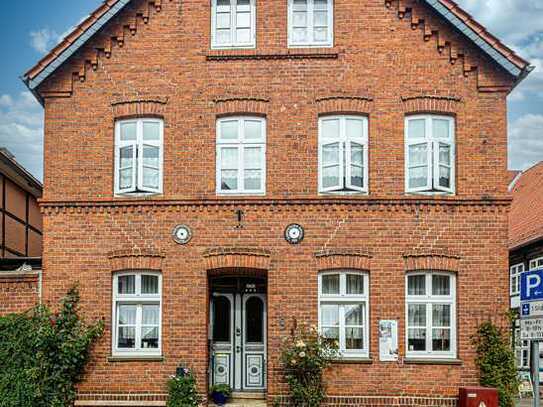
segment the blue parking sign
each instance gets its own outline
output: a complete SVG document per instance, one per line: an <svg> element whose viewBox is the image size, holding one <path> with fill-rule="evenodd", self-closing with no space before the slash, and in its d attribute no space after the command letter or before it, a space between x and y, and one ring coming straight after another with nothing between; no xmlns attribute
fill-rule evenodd
<svg viewBox="0 0 543 407"><path fill-rule="evenodd" d="M543 269L538 269L525 272L521 274L521 284L520 301L525 302L543 300Z"/></svg>

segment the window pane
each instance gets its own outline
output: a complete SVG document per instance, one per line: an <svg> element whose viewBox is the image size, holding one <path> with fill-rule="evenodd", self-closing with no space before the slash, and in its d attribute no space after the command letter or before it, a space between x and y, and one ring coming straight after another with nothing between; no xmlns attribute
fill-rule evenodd
<svg viewBox="0 0 543 407"><path fill-rule="evenodd" d="M451 172L450 168L444 166L440 166L439 169L439 185L442 187L446 188L450 188L450 184Z"/></svg>
<svg viewBox="0 0 543 407"><path fill-rule="evenodd" d="M428 165L428 146L427 142L422 144L410 145L409 148L409 167L424 166Z"/></svg>
<svg viewBox="0 0 543 407"><path fill-rule="evenodd" d="M449 305L434 304L432 307L432 325L435 327L451 327L451 306Z"/></svg>
<svg viewBox="0 0 543 407"><path fill-rule="evenodd" d="M244 165L245 169L258 169L262 168L261 156L262 156L260 147L252 148L244 148Z"/></svg>
<svg viewBox="0 0 543 407"><path fill-rule="evenodd" d="M329 188L339 186L340 170L339 166L335 166L333 167L324 168L323 171L323 187L325 188Z"/></svg>
<svg viewBox="0 0 543 407"><path fill-rule="evenodd" d="M250 0L237 0L237 9L240 10L246 10L249 8L250 4Z"/></svg>
<svg viewBox="0 0 543 407"><path fill-rule="evenodd" d="M432 121L433 127L433 137L436 138L448 139L450 137L449 130L450 129L449 122L448 120L433 119Z"/></svg>
<svg viewBox="0 0 543 407"><path fill-rule="evenodd" d="M247 300L245 307L246 311L245 313L246 323L246 342L253 343L262 343L264 336L263 331L264 323L263 315L264 317L264 307L263 303L261 299L257 297L253 297Z"/></svg>
<svg viewBox="0 0 543 407"><path fill-rule="evenodd" d="M135 325L136 323L137 306L127 305L119 305L118 310L119 315L118 316L118 324L121 325Z"/></svg>
<svg viewBox="0 0 543 407"><path fill-rule="evenodd" d="M355 143L351 143L351 163L355 165L362 166L364 165L363 156L363 146L359 144Z"/></svg>
<svg viewBox="0 0 543 407"><path fill-rule="evenodd" d="M314 40L320 42L325 42L327 39L327 29L325 28L315 28L314 31Z"/></svg>
<svg viewBox="0 0 543 407"><path fill-rule="evenodd" d="M314 9L317 10L327 10L328 4L328 0L314 0Z"/></svg>
<svg viewBox="0 0 543 407"><path fill-rule="evenodd" d="M408 329L408 347L409 351L426 351L426 329Z"/></svg>
<svg viewBox="0 0 543 407"><path fill-rule="evenodd" d="M321 304L321 325L331 327L339 326L339 305L335 304Z"/></svg>
<svg viewBox="0 0 543 407"><path fill-rule="evenodd" d="M120 149L120 168L123 168L132 167L134 158L133 153L133 146L127 146L129 147L124 147Z"/></svg>
<svg viewBox="0 0 543 407"><path fill-rule="evenodd" d="M239 28L250 28L251 24L251 14L248 12L238 12L236 15L236 27Z"/></svg>
<svg viewBox="0 0 543 407"><path fill-rule="evenodd" d="M345 328L345 344L347 350L359 350L364 348L363 339L363 328Z"/></svg>
<svg viewBox="0 0 543 407"><path fill-rule="evenodd" d="M347 274L346 277L346 290L347 294L364 294L364 276L355 274Z"/></svg>
<svg viewBox="0 0 543 407"><path fill-rule="evenodd" d="M122 123L120 126L121 131L120 132L120 137L121 141L135 141L137 138L136 128L136 124L135 122L132 122L128 123Z"/></svg>
<svg viewBox="0 0 543 407"><path fill-rule="evenodd" d="M143 140L146 141L160 140L160 124L156 122L143 122Z"/></svg>
<svg viewBox="0 0 543 407"><path fill-rule="evenodd" d="M329 138L339 138L340 134L339 128L339 121L338 119L335 119L331 120L323 120L321 125L322 137Z"/></svg>
<svg viewBox="0 0 543 407"><path fill-rule="evenodd" d="M221 135L220 135L222 140L234 140L238 139L238 122L239 121L236 120L232 121L222 121L220 126L221 130Z"/></svg>
<svg viewBox="0 0 543 407"><path fill-rule="evenodd" d="M348 326L354 325L357 326L363 325L363 316L364 308L363 304L349 304L344 306L345 318L345 325Z"/></svg>
<svg viewBox="0 0 543 407"><path fill-rule="evenodd" d="M217 29L216 36L216 40L218 44L227 44L231 42L231 33L230 29ZM223 139L228 139L224 137L223 137Z"/></svg>
<svg viewBox="0 0 543 407"><path fill-rule="evenodd" d="M154 168L144 167L143 170L143 186L147 188L159 189L159 170Z"/></svg>
<svg viewBox="0 0 543 407"><path fill-rule="evenodd" d="M339 339L339 328L331 328L327 327L322 329L322 334L325 338L330 339Z"/></svg>
<svg viewBox="0 0 543 407"><path fill-rule="evenodd" d="M322 294L328 295L335 294L340 294L340 274L327 274L322 276Z"/></svg>
<svg viewBox="0 0 543 407"><path fill-rule="evenodd" d="M231 342L231 331L230 327L231 319L231 311L230 300L224 296L220 296L213 299L213 340L220 342Z"/></svg>
<svg viewBox="0 0 543 407"><path fill-rule="evenodd" d="M133 169L131 168L127 168L129 169L120 170L120 181L119 183L120 189L126 189L131 188L134 186L132 185L133 179Z"/></svg>
<svg viewBox="0 0 543 407"><path fill-rule="evenodd" d="M244 188L247 190L260 190L262 189L262 185L261 181L262 177L262 171L260 170L246 170L244 173Z"/></svg>
<svg viewBox="0 0 543 407"><path fill-rule="evenodd" d="M352 186L362 188L363 186L364 179L363 174L363 168L361 167L355 166L351 166L351 182Z"/></svg>
<svg viewBox="0 0 543 407"><path fill-rule="evenodd" d="M263 124L261 121L255 120L246 120L245 123L245 139L254 140L258 140L262 139L263 134L262 129Z"/></svg>
<svg viewBox="0 0 543 407"><path fill-rule="evenodd" d="M297 43L301 43L307 41L307 32L306 28L294 28L293 31L293 42Z"/></svg>
<svg viewBox="0 0 543 407"><path fill-rule="evenodd" d="M231 16L230 13L218 13L217 16L217 28L220 29L229 29L230 27Z"/></svg>
<svg viewBox="0 0 543 407"><path fill-rule="evenodd" d="M439 143L439 162L440 164L444 164L450 166L451 162L451 148L449 145L445 144Z"/></svg>
<svg viewBox="0 0 543 407"><path fill-rule="evenodd" d="M221 168L224 169L238 169L238 149L236 148L223 148L219 151L221 151Z"/></svg>
<svg viewBox="0 0 543 407"><path fill-rule="evenodd" d="M159 157L160 149L159 147L144 145L143 150L143 165L155 168L159 168Z"/></svg>
<svg viewBox="0 0 543 407"><path fill-rule="evenodd" d="M425 138L425 125L426 121L423 119L417 119L415 120L408 120L408 137L409 139L420 138Z"/></svg>
<svg viewBox="0 0 543 407"><path fill-rule="evenodd" d="M237 181L238 171L236 170L223 170L222 172L221 183L221 190L237 190L238 188L238 179Z"/></svg>
<svg viewBox="0 0 543 407"><path fill-rule="evenodd" d="M249 43L251 40L251 30L248 28L243 28L241 29L237 29L236 32L236 41L239 43Z"/></svg>
<svg viewBox="0 0 543 407"><path fill-rule="evenodd" d="M158 349L159 341L159 327L142 327L141 344L142 349Z"/></svg>
<svg viewBox="0 0 543 407"><path fill-rule="evenodd" d="M426 294L426 275L413 275L408 277L408 295L413 295L417 296Z"/></svg>
<svg viewBox="0 0 543 407"><path fill-rule="evenodd" d="M306 10L307 8L307 0L293 0L293 9L296 10Z"/></svg>
<svg viewBox="0 0 543 407"><path fill-rule="evenodd" d="M135 294L135 275L124 275L118 277L118 293L121 294Z"/></svg>
<svg viewBox="0 0 543 407"><path fill-rule="evenodd" d="M408 325L411 327L426 327L426 304L408 304Z"/></svg>
<svg viewBox="0 0 543 407"><path fill-rule="evenodd" d="M328 16L326 11L315 11L314 14L314 26L317 27L326 27L328 22L328 20L327 22Z"/></svg>
<svg viewBox="0 0 543 407"><path fill-rule="evenodd" d="M159 306L157 305L143 305L142 310L142 324L145 325L159 325Z"/></svg>
<svg viewBox="0 0 543 407"><path fill-rule="evenodd" d="M135 327L120 327L118 331L118 348L126 349L135 348Z"/></svg>
<svg viewBox="0 0 543 407"><path fill-rule="evenodd" d="M307 12L303 11L298 11L293 13L293 26L296 27L306 27L307 25Z"/></svg>
<svg viewBox="0 0 543 407"><path fill-rule="evenodd" d="M142 294L158 294L159 292L159 278L158 276L150 275L142 275L141 280L141 290Z"/></svg>
<svg viewBox="0 0 543 407"><path fill-rule="evenodd" d="M339 143L335 143L331 144L325 145L323 147L323 164L324 166L335 165L339 164L340 160L340 154Z"/></svg>
<svg viewBox="0 0 543 407"><path fill-rule="evenodd" d="M432 329L432 351L451 351L450 344L451 346L450 335L450 329Z"/></svg>
<svg viewBox="0 0 543 407"><path fill-rule="evenodd" d="M417 167L409 169L409 188L418 188L425 187L427 184L428 173L428 169L425 165L424 167Z"/></svg>
<svg viewBox="0 0 543 407"><path fill-rule="evenodd" d="M443 275L432 275L432 295L445 296L450 295L450 277Z"/></svg>

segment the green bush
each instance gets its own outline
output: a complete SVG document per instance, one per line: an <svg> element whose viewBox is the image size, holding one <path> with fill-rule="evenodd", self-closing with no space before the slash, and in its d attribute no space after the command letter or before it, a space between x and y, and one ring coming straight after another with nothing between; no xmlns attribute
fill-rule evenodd
<svg viewBox="0 0 543 407"><path fill-rule="evenodd" d="M223 394L226 398L230 398L232 395L232 389L229 385L225 384L219 384L217 385L213 385L210 390L210 394L214 393L218 393Z"/></svg>
<svg viewBox="0 0 543 407"><path fill-rule="evenodd" d="M324 338L319 334L316 328L308 329L303 326L294 328L290 336L284 340L281 358L284 369L284 376L289 386L291 399L293 406L314 407L320 406L325 397L325 384L323 378L323 373L333 360L339 357L337 341Z"/></svg>
<svg viewBox="0 0 543 407"><path fill-rule="evenodd" d="M75 385L80 380L89 356L91 345L103 333L103 325L101 321L88 327L78 316L79 292L73 287L62 301L60 310L55 314L44 306L39 306L24 314L13 314L0 318L0 392L1 407L67 407L72 405L76 395Z"/></svg>
<svg viewBox="0 0 543 407"><path fill-rule="evenodd" d="M480 371L480 382L482 386L497 388L499 395L500 407L510 407L514 405L514 400L518 392L519 386L515 356L508 339L508 335L498 328L491 322L485 322L479 328L477 333L473 338L473 343L476 349L477 356L476 363Z"/></svg>
<svg viewBox="0 0 543 407"><path fill-rule="evenodd" d="M193 373L188 369L184 369L183 375L176 376L172 376L169 381L168 384L169 395L167 403L167 407L197 407L201 401L201 399L197 392L196 384L196 380Z"/></svg>

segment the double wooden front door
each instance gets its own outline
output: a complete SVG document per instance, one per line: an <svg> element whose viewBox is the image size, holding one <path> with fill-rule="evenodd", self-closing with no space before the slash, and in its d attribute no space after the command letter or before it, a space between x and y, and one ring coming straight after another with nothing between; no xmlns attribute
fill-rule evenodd
<svg viewBox="0 0 543 407"><path fill-rule="evenodd" d="M211 301L210 323L211 343L211 384L228 384L236 391L251 391L255 392L264 391L266 386L266 294L247 294L213 293Z"/></svg>

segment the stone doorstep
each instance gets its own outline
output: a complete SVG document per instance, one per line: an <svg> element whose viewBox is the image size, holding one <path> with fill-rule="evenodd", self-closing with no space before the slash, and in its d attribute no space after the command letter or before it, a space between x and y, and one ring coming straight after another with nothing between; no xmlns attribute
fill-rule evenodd
<svg viewBox="0 0 543 407"><path fill-rule="evenodd" d="M266 394L264 393L235 392L233 391L232 398L225 405L225 407L267 407L266 398ZM213 403L209 403L208 406L211 407L218 407Z"/></svg>

